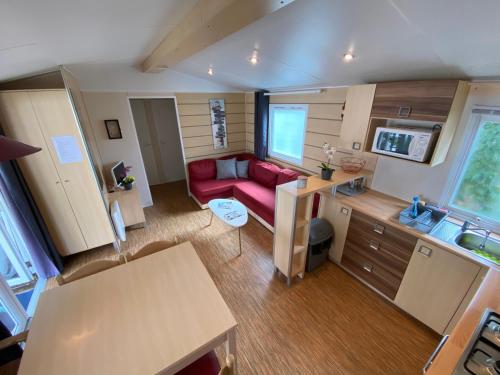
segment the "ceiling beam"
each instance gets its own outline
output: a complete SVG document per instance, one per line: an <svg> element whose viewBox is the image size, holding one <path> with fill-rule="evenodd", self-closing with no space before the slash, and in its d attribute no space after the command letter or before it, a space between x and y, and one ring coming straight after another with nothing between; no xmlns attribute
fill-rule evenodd
<svg viewBox="0 0 500 375"><path fill-rule="evenodd" d="M166 36L146 59L140 64L143 72L156 72L171 67L250 24L263 17L293 2L295 0L200 0L180 23Z"/></svg>

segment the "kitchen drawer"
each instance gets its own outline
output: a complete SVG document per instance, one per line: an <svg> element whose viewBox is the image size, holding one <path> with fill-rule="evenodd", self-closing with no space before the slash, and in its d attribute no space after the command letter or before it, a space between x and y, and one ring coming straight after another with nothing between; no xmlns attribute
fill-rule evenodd
<svg viewBox="0 0 500 375"><path fill-rule="evenodd" d="M376 261L389 272L400 278L402 278L409 262L409 257L406 257L406 252L401 251L400 249L384 242L369 237L364 233L355 228L351 228L348 233L347 240L349 246L356 249L356 251ZM405 255L403 259L400 254Z"/></svg>
<svg viewBox="0 0 500 375"><path fill-rule="evenodd" d="M390 248L399 257L408 261L410 259L417 242L417 238L401 230L395 228L382 222L376 220L366 215L352 209L349 230L355 229L365 234L367 238L375 240L385 244L388 249Z"/></svg>
<svg viewBox="0 0 500 375"><path fill-rule="evenodd" d="M393 300L397 292L402 279L395 276L379 264L356 250L356 247L351 245L350 243L346 243L343 254L341 264L347 269L388 297Z"/></svg>

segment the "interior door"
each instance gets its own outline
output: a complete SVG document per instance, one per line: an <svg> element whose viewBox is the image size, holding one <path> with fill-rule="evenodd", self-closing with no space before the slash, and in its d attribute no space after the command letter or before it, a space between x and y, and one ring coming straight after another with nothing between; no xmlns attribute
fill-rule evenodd
<svg viewBox="0 0 500 375"><path fill-rule="evenodd" d="M21 158L17 160L26 181L41 213L58 250L63 256L86 249L86 244L71 207L52 159L50 155L27 92L1 92L0 97L0 120L6 135L33 146L43 148L40 152Z"/></svg>
<svg viewBox="0 0 500 375"><path fill-rule="evenodd" d="M84 145L68 95L65 90L46 90L29 92L31 100L49 151L56 168L60 176L66 193L88 248L92 248L113 242L114 236L109 217L107 213L95 175L91 167L90 161Z"/></svg>

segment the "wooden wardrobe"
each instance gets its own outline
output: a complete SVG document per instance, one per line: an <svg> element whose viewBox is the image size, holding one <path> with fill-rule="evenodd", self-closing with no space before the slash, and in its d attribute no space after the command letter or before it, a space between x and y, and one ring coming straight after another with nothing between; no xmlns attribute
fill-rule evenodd
<svg viewBox="0 0 500 375"><path fill-rule="evenodd" d="M0 92L0 123L7 136L31 145L43 148L40 152L18 159L18 163L40 210L58 250L63 256L76 253L115 241L115 235L104 203L99 185L70 97L65 89L51 89L49 90L34 90L4 91Z"/></svg>

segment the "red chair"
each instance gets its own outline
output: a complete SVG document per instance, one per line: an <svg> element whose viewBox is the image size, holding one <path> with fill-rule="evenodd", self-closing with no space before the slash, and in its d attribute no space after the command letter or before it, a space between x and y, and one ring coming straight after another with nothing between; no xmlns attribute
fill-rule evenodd
<svg viewBox="0 0 500 375"><path fill-rule="evenodd" d="M233 375L233 359L230 355L226 360L226 365L221 369L215 352L211 351L188 366L175 374L176 375Z"/></svg>

